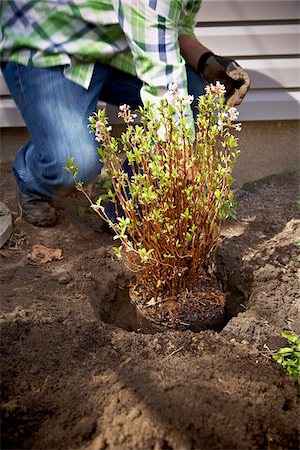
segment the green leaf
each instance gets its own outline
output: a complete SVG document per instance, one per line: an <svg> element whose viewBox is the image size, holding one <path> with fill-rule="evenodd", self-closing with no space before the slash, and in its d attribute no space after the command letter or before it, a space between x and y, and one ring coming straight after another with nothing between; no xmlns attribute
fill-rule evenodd
<svg viewBox="0 0 300 450"><path fill-rule="evenodd" d="M118 247L113 247L113 249L116 255L119 260L122 260L122 256L121 252L122 252L123 247L122 245Z"/></svg>
<svg viewBox="0 0 300 450"><path fill-rule="evenodd" d="M282 337L286 338L289 342L296 343L298 342L300 345L300 340L297 336L290 333L286 331L283 331L281 334Z"/></svg>
<svg viewBox="0 0 300 450"><path fill-rule="evenodd" d="M187 220L189 219L190 213L189 208L187 207L184 212L184 213L181 214L182 218L185 218Z"/></svg>
<svg viewBox="0 0 300 450"><path fill-rule="evenodd" d="M215 196L218 201L221 197L221 193L219 189L216 189L215 192Z"/></svg>
<svg viewBox="0 0 300 450"><path fill-rule="evenodd" d="M290 348L288 347L284 347L286 348L280 348L279 352L281 355L292 354L293 352L294 351Z"/></svg>
<svg viewBox="0 0 300 450"><path fill-rule="evenodd" d="M147 251L145 248L143 248L138 250L138 253L140 257L142 262L148 262L149 259L151 254L151 253L155 250L151 248L151 249Z"/></svg>
<svg viewBox="0 0 300 450"><path fill-rule="evenodd" d="M192 235L188 232L186 232L185 238L187 242L191 241L192 237Z"/></svg>

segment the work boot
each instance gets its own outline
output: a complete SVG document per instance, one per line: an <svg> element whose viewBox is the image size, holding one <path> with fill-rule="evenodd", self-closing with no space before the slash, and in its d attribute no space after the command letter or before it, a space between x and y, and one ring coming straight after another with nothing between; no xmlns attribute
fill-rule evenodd
<svg viewBox="0 0 300 450"><path fill-rule="evenodd" d="M35 196L37 195L30 196L18 190L17 195L17 204L20 209L22 218L31 224L38 226L44 227L48 227L52 226L56 224L58 219L56 210L50 203L52 199Z"/></svg>

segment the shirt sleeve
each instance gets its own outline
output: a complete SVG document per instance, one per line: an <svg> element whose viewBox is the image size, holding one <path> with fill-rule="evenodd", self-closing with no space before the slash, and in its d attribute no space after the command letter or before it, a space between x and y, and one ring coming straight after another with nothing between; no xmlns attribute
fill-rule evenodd
<svg viewBox="0 0 300 450"><path fill-rule="evenodd" d="M143 82L143 86L141 92L142 101L149 100L155 103L165 94L169 84L174 83L187 94L187 84L185 63L180 54L180 50L178 40L178 26L181 15L182 3L174 0L112 0L113 7L117 15L121 27L125 35L132 54L137 75Z"/></svg>
<svg viewBox="0 0 300 450"><path fill-rule="evenodd" d="M197 21L197 17L196 17L198 13L202 3L202 0L189 0L186 5L182 8L178 25L178 31L179 35L188 35L195 36L194 29Z"/></svg>

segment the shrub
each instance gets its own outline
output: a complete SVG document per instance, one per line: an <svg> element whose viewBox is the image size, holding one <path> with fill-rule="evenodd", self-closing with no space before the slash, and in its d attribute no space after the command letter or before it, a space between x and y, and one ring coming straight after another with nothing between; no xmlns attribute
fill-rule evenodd
<svg viewBox="0 0 300 450"><path fill-rule="evenodd" d="M240 124L234 123L238 115L237 108L226 106L224 96L224 85L218 84L207 86L205 95L200 97L194 137L185 114L186 107L193 99L189 96L183 96L173 84L158 106L148 103L139 109L141 125L133 125L136 116L127 105L121 105L119 114L126 124L126 130L119 139L114 138L104 110L100 110L89 118L91 131L100 145L99 154L109 173L113 187L106 196L101 196L92 207L111 226L122 245L114 250L120 259L124 253L131 269L135 270L138 282L147 293L147 297L155 299L165 294L173 296L195 285L199 276L204 273L207 262L218 244L222 222L234 212L234 200L230 188L233 180L231 173L238 155L237 138L232 134L233 130L240 130ZM114 224L107 216L105 205L107 200L114 203L117 220ZM125 152L132 174L130 175L123 169L120 152ZM73 164L69 160L69 169L76 175ZM83 191L83 185L77 182L77 188Z"/></svg>

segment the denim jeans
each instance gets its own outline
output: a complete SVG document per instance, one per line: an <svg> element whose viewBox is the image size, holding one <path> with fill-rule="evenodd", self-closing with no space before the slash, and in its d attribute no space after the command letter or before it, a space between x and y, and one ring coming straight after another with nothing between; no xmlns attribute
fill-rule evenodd
<svg viewBox="0 0 300 450"><path fill-rule="evenodd" d="M69 157L73 157L79 169L78 180L86 182L92 181L102 169L97 150L98 144L87 128L88 118L97 108L97 101L101 100L116 105L127 103L134 109L141 104L140 93L142 82L137 78L103 64L97 63L93 75L90 86L86 89L65 78L62 67L44 68L29 67L13 62L2 63L3 74L12 95L22 115L32 139L24 145L17 154L13 164L13 169L19 189L27 195L36 195L48 198L54 198L68 194L75 187L71 176L64 168ZM194 95L195 99L203 94L206 82L202 77L187 67L189 94Z"/></svg>

